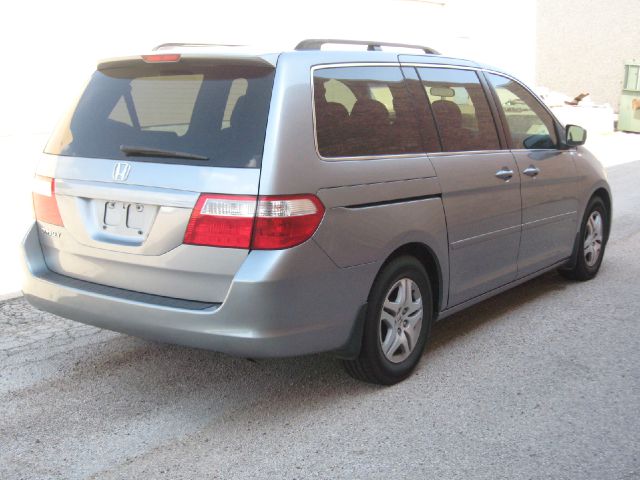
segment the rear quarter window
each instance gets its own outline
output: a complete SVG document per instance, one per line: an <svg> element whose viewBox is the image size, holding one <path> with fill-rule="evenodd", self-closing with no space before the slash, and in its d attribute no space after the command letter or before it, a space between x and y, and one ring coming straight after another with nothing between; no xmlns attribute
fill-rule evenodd
<svg viewBox="0 0 640 480"><path fill-rule="evenodd" d="M382 156L417 153L423 152L417 117L400 68L391 66L371 67L333 67L314 70L314 108L316 135L318 151L321 156L329 158Z"/></svg>

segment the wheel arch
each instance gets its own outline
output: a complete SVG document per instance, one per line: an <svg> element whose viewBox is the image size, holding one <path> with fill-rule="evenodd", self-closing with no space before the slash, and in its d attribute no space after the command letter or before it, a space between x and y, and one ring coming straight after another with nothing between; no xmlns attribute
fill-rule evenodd
<svg viewBox="0 0 640 480"><path fill-rule="evenodd" d="M612 212L612 203L610 191L605 187L601 185L594 189L590 196L588 197L578 224L578 230L575 235L574 244L571 256L565 267L562 267L561 270L566 270L574 268L577 262L578 256L580 252L580 232L582 223L586 210L593 199L597 197L602 199L606 209L607 217L605 237L605 242L609 241L608 240L611 228Z"/></svg>
<svg viewBox="0 0 640 480"><path fill-rule="evenodd" d="M388 263L399 256L408 255L418 259L425 269L429 278L431 286L433 298L433 310L434 320L436 319L444 303L443 275L441 266L436 254L428 245L418 242L411 242L403 245L395 249L386 259L381 266L377 274L378 276Z"/></svg>
<svg viewBox="0 0 640 480"><path fill-rule="evenodd" d="M408 255L418 259L425 269L429 279L432 291L433 301L433 321L436 321L441 308L444 304L443 274L439 259L433 250L425 244L420 242L411 242L403 245L392 251L383 262L377 272L372 283L373 284L388 263L397 258L404 255ZM365 319L368 303L364 303L361 307L359 311L351 333L345 345L333 352L338 358L345 359L356 359L360 352Z"/></svg>

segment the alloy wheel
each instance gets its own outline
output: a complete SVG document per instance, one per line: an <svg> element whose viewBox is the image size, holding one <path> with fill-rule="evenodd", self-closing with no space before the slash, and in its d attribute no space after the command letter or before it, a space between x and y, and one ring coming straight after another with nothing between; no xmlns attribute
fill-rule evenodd
<svg viewBox="0 0 640 480"><path fill-rule="evenodd" d="M405 360L411 353L417 344L422 326L423 314L423 305L421 293L417 284L411 279L405 277L394 283L388 291L382 306L380 317L379 336L382 351L387 360L393 363L399 363Z"/></svg>
<svg viewBox="0 0 640 480"><path fill-rule="evenodd" d="M590 215L587 221L584 244L584 256L587 266L592 267L597 263L602 249L603 233L603 219L601 213L595 209Z"/></svg>

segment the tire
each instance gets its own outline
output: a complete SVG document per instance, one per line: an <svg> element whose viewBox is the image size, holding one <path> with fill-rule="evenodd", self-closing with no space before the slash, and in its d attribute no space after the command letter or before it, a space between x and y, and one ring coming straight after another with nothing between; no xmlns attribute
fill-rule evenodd
<svg viewBox="0 0 640 480"><path fill-rule="evenodd" d="M432 291L429 278L423 266L416 258L409 256L401 256L392 260L381 270L370 291L364 325L361 351L356 359L343 361L345 369L352 377L366 382L383 385L391 385L399 382L409 376L420 360L430 333L433 316L433 306ZM402 292L411 292L411 295L402 297ZM418 300L420 300L421 311L418 315Z"/></svg>
<svg viewBox="0 0 640 480"><path fill-rule="evenodd" d="M609 227L609 220L604 202L600 197L593 197L590 201L585 211L582 221L579 237L580 240L576 246L578 251L574 253L576 260L572 268L563 268L559 270L564 277L573 280L582 281L586 281L595 277L599 270L604 256ZM601 224L597 228L598 218Z"/></svg>

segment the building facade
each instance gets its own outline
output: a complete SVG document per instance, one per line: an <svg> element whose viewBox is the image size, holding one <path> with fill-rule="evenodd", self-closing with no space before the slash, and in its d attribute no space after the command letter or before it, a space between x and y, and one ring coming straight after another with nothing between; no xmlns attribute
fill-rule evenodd
<svg viewBox="0 0 640 480"><path fill-rule="evenodd" d="M572 96L588 92L594 103L609 103L617 113L624 74L624 62L635 59L640 61L640 0L538 0L535 83Z"/></svg>

